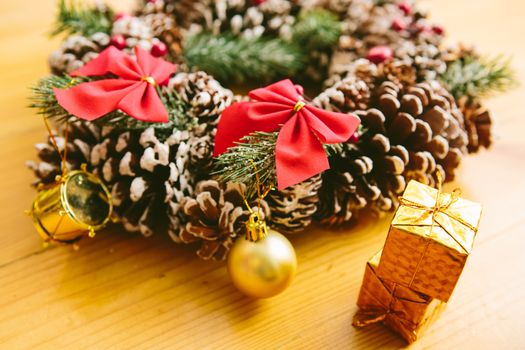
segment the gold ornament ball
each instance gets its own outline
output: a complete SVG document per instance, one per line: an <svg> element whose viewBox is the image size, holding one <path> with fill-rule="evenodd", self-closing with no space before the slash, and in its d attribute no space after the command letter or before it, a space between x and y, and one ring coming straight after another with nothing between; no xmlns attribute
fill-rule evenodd
<svg viewBox="0 0 525 350"><path fill-rule="evenodd" d="M293 247L286 237L274 230L269 230L267 236L255 242L250 241L243 237L239 238L232 247L229 254L227 263L229 275L235 287L245 294L257 298L268 298L277 295L286 289L292 281L296 273L297 263L295 252Z"/></svg>

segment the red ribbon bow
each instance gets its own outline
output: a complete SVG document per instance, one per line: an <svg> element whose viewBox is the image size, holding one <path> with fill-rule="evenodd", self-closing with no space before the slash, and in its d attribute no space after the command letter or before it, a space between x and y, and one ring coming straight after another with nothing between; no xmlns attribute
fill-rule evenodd
<svg viewBox="0 0 525 350"><path fill-rule="evenodd" d="M98 57L88 63L83 67L71 73L71 76L99 76L111 73L119 77L115 79L106 79L83 83L66 90L54 89L58 103L71 114L86 120L93 120L101 117L114 110L119 109L133 118L148 122L168 122L168 113L155 89L157 84L164 85L175 71L175 65L158 58L154 57L147 52L137 47L135 48L136 60L125 53L111 46L100 53Z"/></svg>
<svg viewBox="0 0 525 350"><path fill-rule="evenodd" d="M294 85L290 80L283 80L267 87L254 90L249 93L250 98L255 102L243 102L234 104L223 111L219 124L215 140L214 156L220 155L225 152L243 137L255 131L272 132L281 127L278 137L275 151L276 171L278 186L280 190L303 181L329 168L328 160L322 144L340 143L348 140L356 130L361 121L356 115L332 112L324 110L305 104L301 96L302 88Z"/></svg>

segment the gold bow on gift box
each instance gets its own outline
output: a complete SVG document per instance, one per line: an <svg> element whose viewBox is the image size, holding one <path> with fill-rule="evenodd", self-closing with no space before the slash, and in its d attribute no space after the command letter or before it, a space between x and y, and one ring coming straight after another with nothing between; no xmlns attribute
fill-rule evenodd
<svg viewBox="0 0 525 350"><path fill-rule="evenodd" d="M381 263L378 268L378 274L382 279L394 282L443 301L448 301L462 271L467 258L472 248L481 214L481 204L465 200L459 197L459 190L455 190L452 194L442 193L441 188L435 189L412 180L408 185L400 201L400 205L393 219L383 251Z"/></svg>
<svg viewBox="0 0 525 350"><path fill-rule="evenodd" d="M381 251L368 261L357 304L359 306L359 310L354 317L353 325L357 327L362 327L379 322L383 323L398 333L409 343L416 341L418 336L436 317L446 304L438 300L416 292L408 288L392 282L381 280L377 275L377 269L381 256Z"/></svg>

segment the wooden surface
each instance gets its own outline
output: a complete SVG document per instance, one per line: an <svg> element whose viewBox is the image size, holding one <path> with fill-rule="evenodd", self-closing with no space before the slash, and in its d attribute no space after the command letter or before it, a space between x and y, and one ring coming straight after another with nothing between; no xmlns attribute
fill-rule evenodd
<svg viewBox="0 0 525 350"><path fill-rule="evenodd" d="M380 325L359 331L352 328L351 321L366 260L382 246L390 217L363 222L356 229L337 232L318 228L292 239L298 253L299 271L294 284L284 294L269 300L252 301L238 293L230 284L223 264L203 262L165 237L142 238L113 229L84 244L78 252L62 247L42 249L40 240L23 211L30 206L34 193L28 185L33 177L24 167L24 161L34 157L33 143L43 140L45 133L41 119L26 108L28 87L47 72L46 57L58 44L45 36L53 17L53 0L2 0L0 4L0 36L2 51L0 58L0 160L0 349L127 349L131 348L236 349L326 349L397 348L405 346L401 340ZM474 251L445 313L412 349L525 349L525 180L525 146L524 87L489 102L496 117L497 140L492 150L467 159L462 167L458 181L466 197L484 203L484 215ZM438 0L423 2L433 13L432 18L444 24L453 39L475 42L483 52L511 54L522 82L525 77L525 48L523 36L523 14L525 3L521 0ZM135 1L118 1L121 8Z"/></svg>

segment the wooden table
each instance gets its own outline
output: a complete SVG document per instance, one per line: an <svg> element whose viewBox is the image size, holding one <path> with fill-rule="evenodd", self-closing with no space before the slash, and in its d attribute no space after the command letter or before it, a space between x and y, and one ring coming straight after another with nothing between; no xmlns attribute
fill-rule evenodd
<svg viewBox="0 0 525 350"><path fill-rule="evenodd" d="M350 325L365 263L382 245L387 231L390 214L379 220L362 222L356 229L338 232L319 228L291 239L298 253L299 271L294 283L284 294L269 300L251 300L238 293L230 284L223 264L200 261L189 251L170 242L169 238L159 236L147 239L114 228L83 244L79 252L63 246L42 249L41 241L23 211L30 206L35 192L29 187L33 175L23 166L25 160L34 158L33 143L43 141L45 133L41 119L26 108L28 87L47 72L46 57L59 43L44 36L53 18L54 0L4 1L0 3L1 76L0 179L0 349L107 349L151 348L220 349L300 349L399 348L405 345L397 336L379 325L357 331ZM412 348L461 349L525 349L525 179L525 89L521 88L489 102L496 117L497 140L492 150L467 158L457 181L466 197L484 203L484 215L474 251L446 312ZM478 44L482 52L512 54L521 81L525 79L525 43L523 37L523 14L525 3L521 0L441 0L423 3L433 12L433 18L443 23L453 38ZM135 1L118 1L121 8Z"/></svg>

